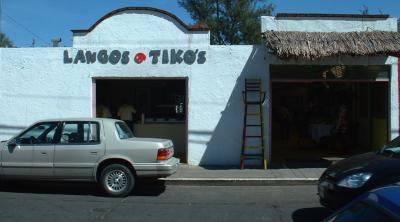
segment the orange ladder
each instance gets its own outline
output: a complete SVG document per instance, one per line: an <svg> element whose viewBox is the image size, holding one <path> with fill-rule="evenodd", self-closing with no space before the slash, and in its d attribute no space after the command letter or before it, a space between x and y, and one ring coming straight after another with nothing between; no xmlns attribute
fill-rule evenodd
<svg viewBox="0 0 400 222"><path fill-rule="evenodd" d="M265 91L262 91L261 79L245 79L245 90L243 91L244 109L244 120L242 141L242 145L240 163L240 168L244 169L246 160L253 159L257 159L262 160L263 167L266 171L267 167L266 151L265 142L265 136L263 116L263 110L262 105L265 100ZM249 134L248 130L252 133L259 131L257 135L247 135ZM254 145L249 145L251 139ZM251 122L250 118L253 118ZM249 130L251 128L254 130Z"/></svg>

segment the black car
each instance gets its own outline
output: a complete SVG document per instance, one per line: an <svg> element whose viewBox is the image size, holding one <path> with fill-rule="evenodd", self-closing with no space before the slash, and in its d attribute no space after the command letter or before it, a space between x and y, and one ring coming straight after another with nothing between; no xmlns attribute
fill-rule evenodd
<svg viewBox="0 0 400 222"><path fill-rule="evenodd" d="M375 152L371 152L358 155L342 160L328 167L319 179L318 186L318 194L320 199L320 203L330 209L336 209L351 201L355 197L365 192L377 187L398 183L400 182L400 137L397 137L381 149Z"/></svg>

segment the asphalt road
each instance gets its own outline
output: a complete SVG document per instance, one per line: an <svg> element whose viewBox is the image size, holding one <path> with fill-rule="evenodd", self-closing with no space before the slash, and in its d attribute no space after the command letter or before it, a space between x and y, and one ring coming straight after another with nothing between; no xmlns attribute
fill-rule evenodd
<svg viewBox="0 0 400 222"><path fill-rule="evenodd" d="M92 184L72 183L18 182L8 182L0 187L0 222L37 221L45 222L52 221L62 222L67 221L156 221L160 222L169 221L257 221L269 221L273 222L280 221L320 221L330 213L319 205L317 198L315 186L208 186L150 186L142 183L137 190L130 196L126 198L113 198L102 196L98 188Z"/></svg>

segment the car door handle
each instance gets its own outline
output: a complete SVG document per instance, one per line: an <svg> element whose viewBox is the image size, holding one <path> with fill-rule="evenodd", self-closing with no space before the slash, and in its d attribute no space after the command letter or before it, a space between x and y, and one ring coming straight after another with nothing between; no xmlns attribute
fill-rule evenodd
<svg viewBox="0 0 400 222"><path fill-rule="evenodd" d="M41 152L41 154L45 155L46 154L48 153L46 152Z"/></svg>
<svg viewBox="0 0 400 222"><path fill-rule="evenodd" d="M90 154L95 155L97 155L98 152L94 151L91 151Z"/></svg>

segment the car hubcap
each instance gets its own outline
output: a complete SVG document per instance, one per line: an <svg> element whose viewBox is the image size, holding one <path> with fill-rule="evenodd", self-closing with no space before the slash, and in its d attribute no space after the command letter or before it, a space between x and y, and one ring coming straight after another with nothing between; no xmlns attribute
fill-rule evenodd
<svg viewBox="0 0 400 222"><path fill-rule="evenodd" d="M107 188L111 191L116 192L120 191L126 188L127 184L127 178L126 173L120 170L114 170L110 172L109 172L107 176L106 177L106 184Z"/></svg>

